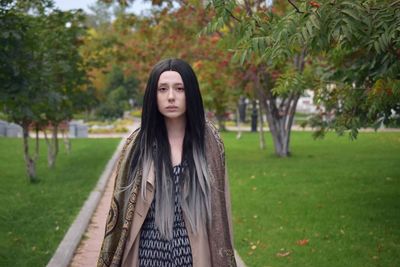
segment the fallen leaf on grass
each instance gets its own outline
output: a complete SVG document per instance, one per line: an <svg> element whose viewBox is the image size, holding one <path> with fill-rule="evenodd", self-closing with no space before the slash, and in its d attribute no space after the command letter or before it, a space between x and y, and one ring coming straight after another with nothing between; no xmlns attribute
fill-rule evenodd
<svg viewBox="0 0 400 267"><path fill-rule="evenodd" d="M304 246L308 244L309 242L309 240L307 239L302 239L304 240L299 240L295 243L297 243L297 245L302 246Z"/></svg>
<svg viewBox="0 0 400 267"><path fill-rule="evenodd" d="M292 253L289 251L285 252L278 252L276 255L276 256L281 257L286 257L290 255Z"/></svg>

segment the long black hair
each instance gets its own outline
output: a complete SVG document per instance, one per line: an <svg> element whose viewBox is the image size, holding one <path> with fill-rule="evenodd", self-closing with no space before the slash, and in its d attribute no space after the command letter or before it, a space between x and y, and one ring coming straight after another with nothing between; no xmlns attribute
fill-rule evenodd
<svg viewBox="0 0 400 267"><path fill-rule="evenodd" d="M155 194L155 222L162 236L168 239L172 238L172 232L174 208L171 151L168 139L167 131L163 115L159 112L157 104L157 91L159 76L166 71L177 71L183 80L186 103L186 124L182 155L187 171L184 177L181 204L191 227L196 233L211 217L210 188L210 176L207 170L205 151L205 117L202 99L197 78L191 66L183 60L177 59L167 59L159 62L153 67L148 80L144 97L140 128L131 160L131 178L138 168L143 168L142 191L143 198L146 193L146 180L149 173L151 164L154 164L156 189ZM130 186L135 181L130 180Z"/></svg>

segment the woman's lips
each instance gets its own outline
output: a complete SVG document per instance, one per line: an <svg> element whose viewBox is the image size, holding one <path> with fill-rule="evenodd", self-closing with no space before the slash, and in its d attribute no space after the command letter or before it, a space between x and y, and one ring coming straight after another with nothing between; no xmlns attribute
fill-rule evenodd
<svg viewBox="0 0 400 267"><path fill-rule="evenodd" d="M176 106L169 106L165 108L168 110L175 110L179 108Z"/></svg>

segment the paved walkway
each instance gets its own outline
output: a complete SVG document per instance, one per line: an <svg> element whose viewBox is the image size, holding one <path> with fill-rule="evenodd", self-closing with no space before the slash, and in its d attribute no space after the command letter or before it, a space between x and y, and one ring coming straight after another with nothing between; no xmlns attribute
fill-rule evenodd
<svg viewBox="0 0 400 267"><path fill-rule="evenodd" d="M97 260L100 250L103 239L105 226L108 213L111 201L113 186L114 179L109 179L106 188L97 208L94 213L90 223L82 239L80 244L75 252L74 256L70 265L72 267L89 267L96 266Z"/></svg>

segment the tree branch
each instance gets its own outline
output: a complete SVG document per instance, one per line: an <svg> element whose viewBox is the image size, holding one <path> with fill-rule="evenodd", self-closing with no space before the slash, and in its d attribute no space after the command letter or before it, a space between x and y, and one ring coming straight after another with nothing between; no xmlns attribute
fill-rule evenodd
<svg viewBox="0 0 400 267"><path fill-rule="evenodd" d="M226 8L225 7L225 11L227 11L230 15L230 16L236 20L237 22L241 22L241 20L234 16L231 11Z"/></svg>
<svg viewBox="0 0 400 267"><path fill-rule="evenodd" d="M249 1L244 1L245 9L248 16L252 16L253 14L252 10L251 9Z"/></svg>
<svg viewBox="0 0 400 267"><path fill-rule="evenodd" d="M305 12L300 11L298 7L291 1L293 0L288 0L288 1L295 9L297 13L303 14Z"/></svg>
<svg viewBox="0 0 400 267"><path fill-rule="evenodd" d="M392 3L388 6L390 7L393 7L399 4L400 4L400 1L396 1Z"/></svg>

